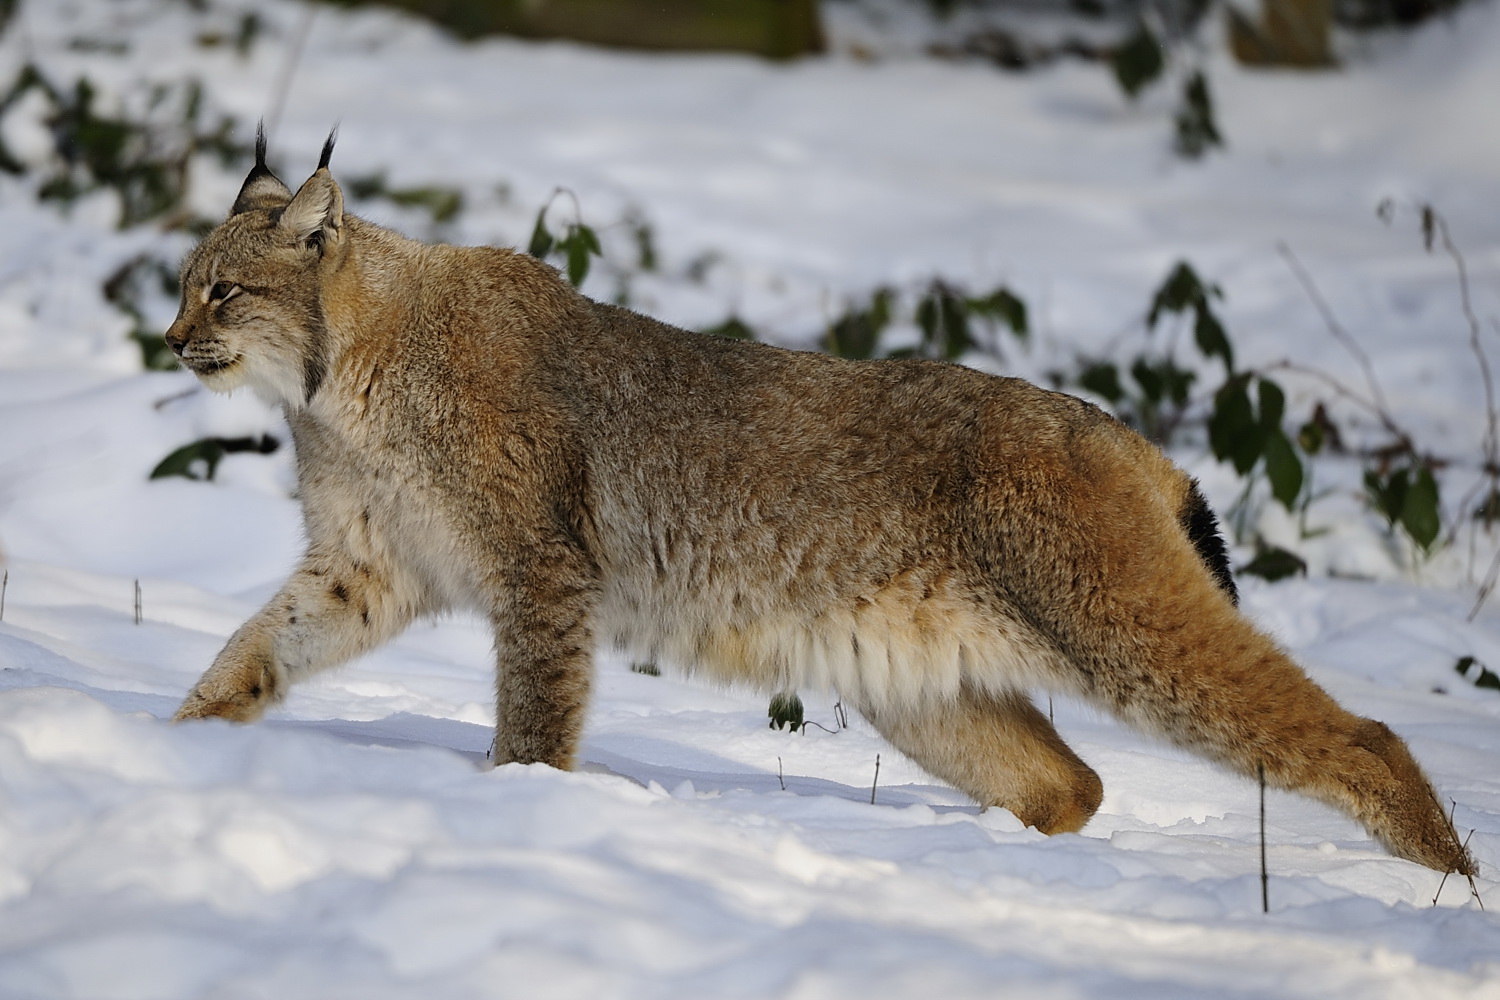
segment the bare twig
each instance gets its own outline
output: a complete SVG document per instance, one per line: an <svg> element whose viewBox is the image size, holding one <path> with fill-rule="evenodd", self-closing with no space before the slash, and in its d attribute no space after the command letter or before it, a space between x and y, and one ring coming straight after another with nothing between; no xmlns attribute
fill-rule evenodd
<svg viewBox="0 0 1500 1000"><path fill-rule="evenodd" d="M1387 429L1405 438L1388 420L1389 409L1375 373L1372 361L1357 341L1339 321L1313 281L1310 274L1285 242L1278 242L1278 249L1322 317L1329 332L1351 354L1362 369L1377 411L1387 423Z"/></svg>
<svg viewBox="0 0 1500 1000"><path fill-rule="evenodd" d="M1453 240L1445 217L1427 203L1421 206L1424 235L1431 250L1432 234L1437 234L1445 253L1453 260L1458 278L1461 308L1470 332L1470 348L1477 361L1486 403L1486 429L1481 445L1484 455L1484 471L1492 498L1500 489L1500 414L1497 410L1496 392L1490 363L1481 338L1481 324L1473 308L1466 260ZM1487 577L1490 581L1489 587L1481 586L1470 621L1482 605L1493 587L1492 576L1496 568L1493 564ZM1454 537L1476 490L1465 496L1459 507L1459 522L1454 525L1450 539ZM1486 529L1493 523L1492 503L1486 502L1484 506Z"/></svg>
<svg viewBox="0 0 1500 1000"><path fill-rule="evenodd" d="M201 385L199 386L194 386L180 392L161 398L153 403L153 409L160 410L173 403L190 397L199 392Z"/></svg>
<svg viewBox="0 0 1500 1000"><path fill-rule="evenodd" d="M1498 549L1478 590L1476 601L1466 618L1468 622L1474 621L1486 600L1500 579L1500 551Z"/></svg>
<svg viewBox="0 0 1500 1000"><path fill-rule="evenodd" d="M1424 226L1430 225L1435 228L1444 250L1453 261L1457 272L1462 310L1470 331L1470 347L1477 360L1486 399L1487 426L1483 444L1487 466L1486 471L1493 483L1500 479L1500 420L1498 415L1494 382L1488 358L1481 341L1481 325L1473 309L1466 260L1452 239L1446 218L1429 205L1423 204Z"/></svg>
<svg viewBox="0 0 1500 1000"><path fill-rule="evenodd" d="M544 204L540 214L544 221L546 214L559 196L565 195L571 200L574 211L575 222L579 225L583 225L583 219L580 200L574 191L570 188L560 185L555 187Z"/></svg>
<svg viewBox="0 0 1500 1000"><path fill-rule="evenodd" d="M1472 895L1482 912L1485 908L1482 899L1478 891L1474 875L1471 871L1465 875ZM1457 841L1457 833L1454 821L1457 803L1455 799L1450 798L1449 828L1453 838ZM1431 905L1436 906L1442 891L1451 872L1444 872ZM1475 831L1472 827L1460 845L1461 853L1466 853L1471 839Z"/></svg>
<svg viewBox="0 0 1500 1000"><path fill-rule="evenodd" d="M1461 309L1469 331L1469 346L1476 360L1485 396L1486 427L1482 440L1483 472L1489 488L1487 499L1483 506L1486 530L1493 524L1493 498L1500 494L1500 405L1497 398L1493 372L1482 339L1482 325L1474 310L1466 259L1454 240L1447 219L1429 203L1423 202L1414 206L1419 214L1424 246L1430 253L1437 243L1454 264L1458 283ZM1498 553L1478 591L1475 605L1467 618L1472 621L1494 588L1496 575L1500 568L1500 555ZM1467 513L1474 489L1459 502L1458 518L1449 534L1449 542L1456 538L1461 522ZM1381 205L1380 216L1388 222L1394 213L1394 204L1388 201ZM1471 569L1474 551L1471 534ZM1500 333L1500 323L1495 323L1496 329Z"/></svg>
<svg viewBox="0 0 1500 1000"><path fill-rule="evenodd" d="M134 624L139 625L142 623L142 591L138 578L134 582Z"/></svg>
<svg viewBox="0 0 1500 1000"><path fill-rule="evenodd" d="M1461 307L1470 332L1470 347L1477 361L1486 403L1486 429L1482 443L1485 460L1484 471L1490 487L1490 497L1500 490L1500 413L1497 409L1496 393L1492 371L1481 338L1481 326L1473 307L1466 260L1452 239L1446 217L1425 203L1422 207L1424 232L1436 231L1444 250L1454 262L1458 278ZM1467 619L1472 621L1494 588L1496 576L1500 571L1500 552L1497 553L1476 596L1476 602ZM1486 502L1486 528L1492 523L1491 505ZM1467 501L1460 507L1459 518L1465 517Z"/></svg>
<svg viewBox="0 0 1500 1000"><path fill-rule="evenodd" d="M3 621L5 602L5 597L8 586L8 569L0 577L0 621Z"/></svg>
<svg viewBox="0 0 1500 1000"><path fill-rule="evenodd" d="M1264 766L1263 762L1258 762L1259 794L1260 869L1263 913L1269 914L1268 877L1265 820L1265 797L1266 787Z"/></svg>
<svg viewBox="0 0 1500 1000"><path fill-rule="evenodd" d="M786 790L786 785L783 771L782 758L778 755L778 778L782 792Z"/></svg>
<svg viewBox="0 0 1500 1000"><path fill-rule="evenodd" d="M874 777L872 784L870 800L870 804L874 805L876 801L876 788L878 784L878 778L880 766L880 755L877 753L875 760L875 766Z"/></svg>
<svg viewBox="0 0 1500 1000"><path fill-rule="evenodd" d="M1444 872L1431 905L1435 907L1448 878L1450 872ZM1449 821L1450 831L1453 831L1456 839L1456 832L1454 829L1454 816L1456 813L1456 799L1450 799L1450 810ZM1467 839L1463 844L1467 846ZM1440 808L1440 801L1437 803Z"/></svg>
<svg viewBox="0 0 1500 1000"><path fill-rule="evenodd" d="M1481 911L1485 910L1482 898L1477 888L1474 873L1470 873L1466 875L1472 896L1475 900ZM1475 829L1472 827L1468 834L1465 838L1462 846L1466 851Z"/></svg>
<svg viewBox="0 0 1500 1000"><path fill-rule="evenodd" d="M1466 878L1470 888L1471 894L1481 910L1485 909L1482 899L1478 891L1476 882L1473 874L1466 874ZM1445 872L1431 904L1435 907L1448 878L1450 872ZM1466 850L1474 832L1472 827L1460 846Z"/></svg>
<svg viewBox="0 0 1500 1000"><path fill-rule="evenodd" d="M1405 442L1409 440L1408 435L1393 423L1376 402L1351 389L1340 380L1318 369L1301 365L1287 359L1262 367L1260 371L1287 371L1320 381L1338 396L1352 403L1382 423L1383 427L1400 441Z"/></svg>
<svg viewBox="0 0 1500 1000"><path fill-rule="evenodd" d="M1445 871L1443 874L1431 905L1435 907L1448 878L1451 873Z"/></svg>
<svg viewBox="0 0 1500 1000"><path fill-rule="evenodd" d="M302 15L295 30L291 48L283 64L277 80L271 103L265 118L267 135L274 137L290 91L291 83L301 57L304 46L311 29L318 5L311 2L304 2Z"/></svg>

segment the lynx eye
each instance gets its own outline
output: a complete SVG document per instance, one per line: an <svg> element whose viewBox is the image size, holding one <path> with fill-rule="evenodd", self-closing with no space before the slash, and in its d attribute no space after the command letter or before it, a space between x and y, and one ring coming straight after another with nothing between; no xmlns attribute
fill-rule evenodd
<svg viewBox="0 0 1500 1000"><path fill-rule="evenodd" d="M241 289L239 286L229 282L225 282L221 281L214 284L210 290L209 295L209 299L210 303L221 302L229 298Z"/></svg>

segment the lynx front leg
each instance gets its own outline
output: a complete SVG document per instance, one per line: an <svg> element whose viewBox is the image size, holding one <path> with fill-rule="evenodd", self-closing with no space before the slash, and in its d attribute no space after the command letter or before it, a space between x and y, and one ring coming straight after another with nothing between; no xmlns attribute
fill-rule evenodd
<svg viewBox="0 0 1500 1000"><path fill-rule="evenodd" d="M413 620L416 610L410 602L399 599L387 581L365 566L343 557L310 553L275 597L235 633L175 713L174 721L215 716L246 723L258 719L270 705L283 698L290 685L314 673L341 664L391 638Z"/></svg>
<svg viewBox="0 0 1500 1000"><path fill-rule="evenodd" d="M1021 691L996 696L964 686L956 699L920 711L860 709L885 738L928 771L974 797L981 805L1007 808L1025 824L1049 834L1078 831L1096 811L1102 798L1102 785L1096 773L1067 746L1050 723Z"/></svg>
<svg viewBox="0 0 1500 1000"><path fill-rule="evenodd" d="M544 763L565 770L573 765L592 683L593 636L591 622L597 591L584 556L561 546L545 564L534 565L505 586L510 598L493 616L497 662L497 726L493 749L494 763Z"/></svg>

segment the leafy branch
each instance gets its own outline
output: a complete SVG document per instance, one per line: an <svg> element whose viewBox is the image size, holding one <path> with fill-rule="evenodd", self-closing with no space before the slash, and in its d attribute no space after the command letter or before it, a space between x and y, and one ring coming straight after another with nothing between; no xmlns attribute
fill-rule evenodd
<svg viewBox="0 0 1500 1000"><path fill-rule="evenodd" d="M25 63L0 101L0 121L29 93L39 92L51 109L44 119L53 140L52 164L37 190L38 199L68 206L95 190L111 189L119 196L121 208L119 227L124 228L179 212L185 202L191 157L200 150L216 153L225 164L239 160L250 151L232 140L233 120L223 115L213 127L200 125L203 115L203 88L197 81L151 86L146 98L146 113L138 118L100 112L97 89L87 77L79 77L69 89L55 85L34 63ZM0 170L20 175L28 170L0 141ZM175 106L175 117L164 113Z"/></svg>
<svg viewBox="0 0 1500 1000"><path fill-rule="evenodd" d="M582 212L576 194L569 189L557 187L538 212L527 250L531 256L544 260L553 255L561 256L565 263L565 272L570 283L576 287L580 287L590 271L592 257L602 257L603 251L596 232L582 221ZM575 220L565 226L560 236L547 227L547 214L558 197L565 194L572 200Z"/></svg>
<svg viewBox="0 0 1500 1000"><path fill-rule="evenodd" d="M1001 356L1000 333L1006 329L1023 344L1028 340L1030 328L1027 308L1023 300L1003 284L985 293L971 294L944 279L933 279L915 295L915 301L905 305L911 298L886 285L876 289L866 303L850 302L841 316L829 323L823 340L826 351L841 357L861 360L879 357L924 357L937 360L956 361L972 350ZM886 350L881 343L883 332L905 317L921 332L918 346Z"/></svg>

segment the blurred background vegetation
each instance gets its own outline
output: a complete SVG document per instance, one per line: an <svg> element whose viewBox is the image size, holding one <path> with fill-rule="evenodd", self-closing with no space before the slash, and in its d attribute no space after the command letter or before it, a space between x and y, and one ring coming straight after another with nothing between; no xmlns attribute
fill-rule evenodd
<svg viewBox="0 0 1500 1000"><path fill-rule="evenodd" d="M742 51L773 58L785 58L822 51L824 43L816 0L381 0L382 4L417 13L468 39L500 33L532 38L563 38L603 45L656 50ZM369 6L368 0L328 0L341 7Z"/></svg>
<svg viewBox="0 0 1500 1000"><path fill-rule="evenodd" d="M603 45L654 50L740 51L780 59L824 51L819 0L324 0L340 6L355 7L378 3L422 15L466 39L501 33L533 38L563 38ZM924 8L940 18L975 17L973 32L959 47L1018 69L1053 50L1080 55L1100 55L1087 30L1044 46L1005 15L1151 25L1169 41L1195 27L1211 4L1207 0L825 0L829 3L893 9L905 6ZM1246 64L1316 67L1332 65L1331 30L1335 25L1354 29L1418 23L1455 7L1461 0L1241 0L1226 4L1231 50ZM1000 20L986 24L985 14ZM0 0L1 9L15 0Z"/></svg>

